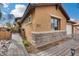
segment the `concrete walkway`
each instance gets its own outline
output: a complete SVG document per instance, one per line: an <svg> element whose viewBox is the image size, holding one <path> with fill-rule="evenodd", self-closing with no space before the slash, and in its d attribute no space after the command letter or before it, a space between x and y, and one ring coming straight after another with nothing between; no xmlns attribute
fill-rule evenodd
<svg viewBox="0 0 79 59"><path fill-rule="evenodd" d="M17 33L13 33L12 36L12 42L13 42L15 46L13 48L16 46L17 50L14 50L17 52L13 53L17 56L17 55L24 56L28 55L28 53L24 46L22 42L22 40L21 36ZM11 44L10 48L12 49L9 50L13 49L11 47L13 46ZM11 52L10 53L10 55L12 55Z"/></svg>

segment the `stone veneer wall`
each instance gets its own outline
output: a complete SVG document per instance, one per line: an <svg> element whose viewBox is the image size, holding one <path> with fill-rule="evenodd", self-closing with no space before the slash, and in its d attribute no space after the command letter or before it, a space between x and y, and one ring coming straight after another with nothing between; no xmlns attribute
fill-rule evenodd
<svg viewBox="0 0 79 59"><path fill-rule="evenodd" d="M66 31L64 30L59 30L57 31L44 32L33 32L32 34L32 38L36 47L39 47L45 45L49 43L58 41L63 39L63 41L66 37Z"/></svg>

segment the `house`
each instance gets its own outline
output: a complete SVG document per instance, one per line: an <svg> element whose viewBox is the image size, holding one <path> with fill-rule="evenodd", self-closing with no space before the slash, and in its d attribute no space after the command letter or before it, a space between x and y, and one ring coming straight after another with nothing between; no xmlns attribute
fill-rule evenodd
<svg viewBox="0 0 79 59"><path fill-rule="evenodd" d="M19 27L19 23L21 22L21 18L23 17L17 17L16 19L15 17L15 22L14 23L15 27Z"/></svg>
<svg viewBox="0 0 79 59"><path fill-rule="evenodd" d="M74 34L79 34L79 21L74 21L75 23L73 26L73 30Z"/></svg>
<svg viewBox="0 0 79 59"><path fill-rule="evenodd" d="M67 22L66 29L67 37L73 38L72 37L74 33L74 25L77 23L74 21L68 20Z"/></svg>
<svg viewBox="0 0 79 59"><path fill-rule="evenodd" d="M17 18L15 18L15 23L14 24L15 26L14 26L15 31L19 32L22 37L25 38L25 35L23 29L21 29L21 24L20 23L21 23L21 19L22 19L22 17L17 17ZM20 29L21 29L21 30Z"/></svg>
<svg viewBox="0 0 79 59"><path fill-rule="evenodd" d="M21 18L23 17L18 17L16 18L15 19L14 26L14 30L18 32L20 32L20 26Z"/></svg>
<svg viewBox="0 0 79 59"><path fill-rule="evenodd" d="M72 38L76 40L78 40L79 36L79 21L77 20L72 21L75 23L73 24L72 25Z"/></svg>
<svg viewBox="0 0 79 59"><path fill-rule="evenodd" d="M21 23L21 28L24 32L25 36L29 42L35 46L39 47L47 44L51 42L52 44L53 41L61 39L65 37L66 35L66 29L67 21L70 20L69 16L68 15L61 4L57 3L40 3L36 4L38 3L34 3L32 4L28 4L28 5L22 19L20 20L22 20Z"/></svg>

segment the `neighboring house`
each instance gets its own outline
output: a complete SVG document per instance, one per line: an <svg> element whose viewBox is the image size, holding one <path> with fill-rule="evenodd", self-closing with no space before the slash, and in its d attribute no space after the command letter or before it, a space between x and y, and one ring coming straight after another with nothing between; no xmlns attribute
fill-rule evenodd
<svg viewBox="0 0 79 59"><path fill-rule="evenodd" d="M79 40L79 21L77 20L72 21L75 23L72 25L73 35L72 33L72 38L76 40Z"/></svg>
<svg viewBox="0 0 79 59"><path fill-rule="evenodd" d="M66 30L67 21L70 19L66 12L62 6L61 4L57 3L48 3L42 4L44 3L41 3L37 4L30 4L28 5L26 10L24 14L22 19L20 20L22 20L21 23L21 30L22 28L25 33L25 35L28 40L28 41L32 43L32 41L36 42L33 40L32 39L32 33L34 32L38 32L36 33L40 32L38 33L43 32L52 32L53 33L55 31ZM41 39L42 41L42 38Z"/></svg>
<svg viewBox="0 0 79 59"><path fill-rule="evenodd" d="M73 26L73 30L74 34L79 34L79 21L74 21L75 23Z"/></svg>
<svg viewBox="0 0 79 59"><path fill-rule="evenodd" d="M73 25L77 23L75 22L70 20L67 22L66 29L67 36L72 36L74 33L74 26Z"/></svg>
<svg viewBox="0 0 79 59"><path fill-rule="evenodd" d="M20 27L21 19L23 17L17 17L16 19L15 17L14 28L15 30L19 32L20 30L21 25Z"/></svg>
<svg viewBox="0 0 79 59"><path fill-rule="evenodd" d="M21 19L22 19L22 17L17 17L17 18L15 18L15 23L14 24L15 25L14 28L22 35L23 38L25 38L25 35L23 29L21 29ZM21 29L21 30L20 29Z"/></svg>
<svg viewBox="0 0 79 59"><path fill-rule="evenodd" d="M15 23L14 21L15 27L17 27L21 25L19 23L21 22L21 18L23 17L19 17L15 18Z"/></svg>

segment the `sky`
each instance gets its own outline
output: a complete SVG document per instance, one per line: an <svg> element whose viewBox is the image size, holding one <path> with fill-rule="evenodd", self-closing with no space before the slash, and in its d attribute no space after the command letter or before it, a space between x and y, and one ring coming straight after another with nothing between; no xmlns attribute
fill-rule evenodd
<svg viewBox="0 0 79 59"><path fill-rule="evenodd" d="M22 17L26 8L28 4L29 3L8 3L10 4L3 3L3 7L1 8L3 15L4 13L4 18L7 20L0 20L0 24L4 23L3 24L6 22L7 22L11 21L7 19L10 18L7 16L11 16L8 14L13 14L15 18L16 17ZM71 20L79 20L79 4L77 3L63 3L62 5L65 10L69 16ZM7 17L7 18L6 19L6 17Z"/></svg>
<svg viewBox="0 0 79 59"><path fill-rule="evenodd" d="M66 3L62 4L65 10L71 19L72 20L79 20L79 4L77 3Z"/></svg>
<svg viewBox="0 0 79 59"><path fill-rule="evenodd" d="M27 3L8 3L10 4L3 3L3 7L0 7L1 9L2 14L3 12L3 16L1 20L0 21L0 25L4 25L8 22L14 22L15 16L16 17L22 17L27 6ZM15 15L13 16L14 18L11 18L12 15L11 14Z"/></svg>
<svg viewBox="0 0 79 59"><path fill-rule="evenodd" d="M5 3L3 4L4 6L3 7L2 10L3 12L7 14L14 14L16 18L19 15L20 16L25 10L26 9L27 3L10 3L10 4L7 4ZM18 13L18 15L15 15L15 13L17 14ZM20 15L19 14L20 14Z"/></svg>

